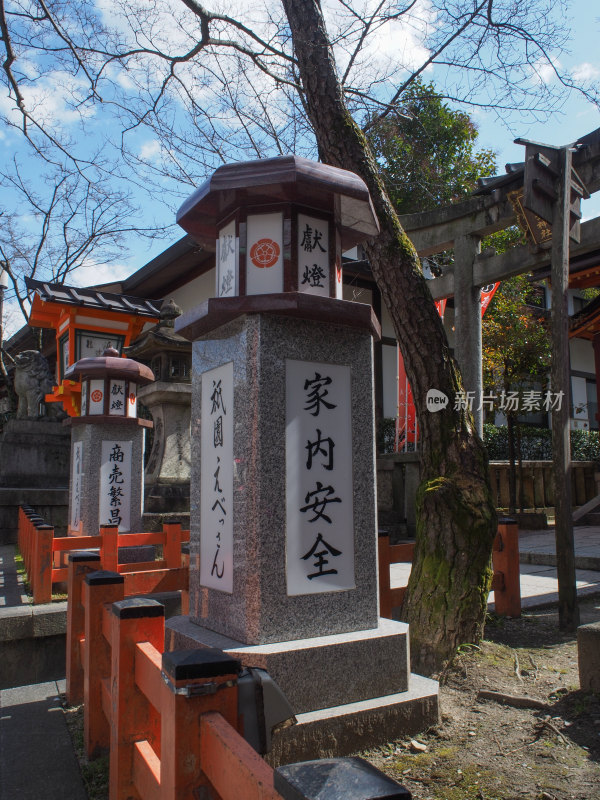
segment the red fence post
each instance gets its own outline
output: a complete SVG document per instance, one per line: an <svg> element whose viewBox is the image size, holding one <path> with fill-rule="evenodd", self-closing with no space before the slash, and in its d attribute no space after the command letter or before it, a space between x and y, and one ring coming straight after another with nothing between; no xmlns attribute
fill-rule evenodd
<svg viewBox="0 0 600 800"><path fill-rule="evenodd" d="M164 606L151 598L131 598L112 603L110 624L112 646L110 744L109 791L111 800L144 800L135 787L133 770L135 741L147 740L155 751L159 750L160 732L160 715L136 685L135 674L136 642L148 642L162 652L164 641Z"/></svg>
<svg viewBox="0 0 600 800"><path fill-rule="evenodd" d="M162 667L165 683L161 708L161 800L187 800L197 796L199 787L210 785L203 774L201 763L201 738L199 734L199 719L201 714L211 710L219 712L237 730L237 677L241 667L240 662L218 650L206 648L192 651L174 651L163 653Z"/></svg>
<svg viewBox="0 0 600 800"><path fill-rule="evenodd" d="M83 664L81 656L81 643L84 639L85 623L85 614L82 593L84 576L93 571L97 571L100 560L99 554L80 551L69 554L66 647L66 692L67 700L71 706L82 704L83 700Z"/></svg>
<svg viewBox="0 0 600 800"><path fill-rule="evenodd" d="M512 518L500 518L498 524L498 532L494 541L493 552L493 564L494 572L501 572L504 578L502 589L494 589L495 613L499 615L514 617L520 617L521 611L519 552L519 538L518 523Z"/></svg>
<svg viewBox="0 0 600 800"><path fill-rule="evenodd" d="M110 643L103 637L103 621L104 605L122 600L124 596L124 577L116 573L104 571L97 571L84 576L83 599L85 610L84 686L84 742L88 758L94 758L108 750L110 745L110 733L109 724L103 710L103 681L110 682L111 666Z"/></svg>
<svg viewBox="0 0 600 800"><path fill-rule="evenodd" d="M102 569L107 571L118 572L118 525L102 525L99 530L102 538L102 542L100 550Z"/></svg>
<svg viewBox="0 0 600 800"><path fill-rule="evenodd" d="M181 544L182 538L181 523L170 521L163 523L163 531L165 535L165 542L163 546L163 557L166 562L167 568L177 568L181 567Z"/></svg>
<svg viewBox="0 0 600 800"><path fill-rule="evenodd" d="M52 598L52 576L53 560L52 543L54 536L54 530L52 526L38 523L35 527L35 553L30 576L30 582L32 586L33 600L34 604L50 603Z"/></svg>
<svg viewBox="0 0 600 800"><path fill-rule="evenodd" d="M26 515L27 517L25 529L25 533L23 557L26 571L30 580L30 586L32 582L31 575L35 546L35 524L44 524L43 519L32 511Z"/></svg>
<svg viewBox="0 0 600 800"><path fill-rule="evenodd" d="M380 536L378 538L378 560L379 582L379 599L380 617L391 618L392 614L392 606L390 592L390 547L389 536Z"/></svg>
<svg viewBox="0 0 600 800"><path fill-rule="evenodd" d="M182 566L187 570L186 587L181 590L181 611L182 615L189 615L189 599L190 595L189 590L189 575L190 553L190 547L189 543L181 545L181 558Z"/></svg>

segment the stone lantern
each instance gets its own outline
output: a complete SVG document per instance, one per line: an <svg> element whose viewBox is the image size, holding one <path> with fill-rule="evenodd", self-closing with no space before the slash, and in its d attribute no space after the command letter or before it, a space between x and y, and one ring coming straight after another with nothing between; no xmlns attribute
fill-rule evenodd
<svg viewBox="0 0 600 800"><path fill-rule="evenodd" d="M139 336L132 345L124 350L127 356L149 364L157 380L139 389L138 399L150 410L154 424L152 447L145 472L144 483L144 525L147 530L159 529L165 514L180 520L187 529L189 516L190 476L191 343L174 330L174 322L182 313L172 299L162 305L159 323Z"/></svg>
<svg viewBox="0 0 600 800"><path fill-rule="evenodd" d="M81 414L70 418L72 429L70 496L69 507L69 531L93 535L97 533L100 525L116 524L120 532L141 532L142 512L142 487L144 432L153 423L137 417L137 392L140 387L154 380L153 373L147 366L127 358L121 358L115 349L107 348L100 357L83 358L71 366L64 375L67 380L81 381L82 389Z"/></svg>
<svg viewBox="0 0 600 800"><path fill-rule="evenodd" d="M425 726L437 720L437 683L415 684L410 675L407 624L379 618L378 600L374 428L373 340L381 335L372 307L342 299L341 253L379 232L366 184L353 173L293 156L279 158L223 166L181 207L177 222L203 246L216 248L216 296L178 318L174 329L193 342L190 601L190 614L167 622L166 640L170 649L214 645L241 659L244 664L266 668L287 695L299 724L275 735L271 763L314 758L325 741L330 755L339 755L407 734L406 719L418 714ZM377 664L376 671L364 670L364 664Z"/></svg>

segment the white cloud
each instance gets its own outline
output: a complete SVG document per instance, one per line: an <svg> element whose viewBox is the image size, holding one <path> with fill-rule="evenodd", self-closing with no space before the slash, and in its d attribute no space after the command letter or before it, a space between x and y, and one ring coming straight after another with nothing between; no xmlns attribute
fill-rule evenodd
<svg viewBox="0 0 600 800"><path fill-rule="evenodd" d="M83 118L89 118L95 114L94 107L88 104L81 104L88 93L88 85L86 81L61 70L56 70L47 73L31 84L22 84L20 88L23 96L26 109L35 115L36 121L40 124L52 127L61 127L78 122ZM0 112L16 124L20 123L20 114L13 99L6 94L0 96Z"/></svg>
<svg viewBox="0 0 600 800"><path fill-rule="evenodd" d="M155 139L143 143L140 148L139 153L139 157L143 160L153 161L158 160L161 154L162 150L159 140Z"/></svg>
<svg viewBox="0 0 600 800"><path fill-rule="evenodd" d="M600 68L597 66L588 62L585 62L575 67L574 67L571 74L574 80L581 83L585 83L589 81L594 80L600 77Z"/></svg>
<svg viewBox="0 0 600 800"><path fill-rule="evenodd" d="M544 59L538 61L532 65L531 70L534 81L540 84L547 85L554 82L556 79L556 71L560 69L561 65L559 59L552 59L548 60Z"/></svg>
<svg viewBox="0 0 600 800"><path fill-rule="evenodd" d="M105 264L91 261L71 273L66 282L69 285L84 287L92 285L101 285L121 281L130 275L133 271L130 264L115 263Z"/></svg>
<svg viewBox="0 0 600 800"><path fill-rule="evenodd" d="M16 299L5 299L3 306L3 339L6 341L22 327L26 324Z"/></svg>
<svg viewBox="0 0 600 800"><path fill-rule="evenodd" d="M355 58L348 82L354 87L372 91L372 84L376 81L380 84L383 96L393 88L403 76L421 66L431 54L425 44L427 36L431 34L436 24L436 13L429 0L418 0L412 8L397 19L376 20L361 46L361 51ZM360 21L348 14L338 0L328 0L325 8L328 30L333 41L336 59L340 71L344 71L362 36L364 29ZM369 19L381 4L375 0L364 0L352 4L360 20Z"/></svg>

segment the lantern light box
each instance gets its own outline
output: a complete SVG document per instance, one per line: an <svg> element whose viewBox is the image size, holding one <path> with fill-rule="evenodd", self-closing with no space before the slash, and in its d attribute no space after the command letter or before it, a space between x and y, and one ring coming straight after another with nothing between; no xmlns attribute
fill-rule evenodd
<svg viewBox="0 0 600 800"><path fill-rule="evenodd" d="M202 245L216 250L216 277L215 294L217 298L297 292L342 299L342 252L378 233L378 226L365 183L352 173L295 156L275 158L220 167L179 209L177 222Z"/></svg>

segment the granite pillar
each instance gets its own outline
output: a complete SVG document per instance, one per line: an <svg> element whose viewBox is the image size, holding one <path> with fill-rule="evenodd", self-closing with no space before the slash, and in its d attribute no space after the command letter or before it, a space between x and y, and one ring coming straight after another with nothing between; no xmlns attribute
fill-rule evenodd
<svg viewBox="0 0 600 800"><path fill-rule="evenodd" d="M189 494L191 461L190 430L191 383L170 383L159 381L139 389L138 399L150 410L154 425L154 435L150 454L145 472L145 513L170 514L189 511Z"/></svg>
<svg viewBox="0 0 600 800"><path fill-rule="evenodd" d="M112 523L110 514L101 515L101 493L104 487L101 475L103 464L102 452L108 448L112 453L116 444L120 451L125 451L125 461L114 461L113 465L121 467L124 475L115 479L123 482L110 484L117 489L124 486L122 498L123 506L119 507L121 520L119 524L121 532L141 532L142 509L144 428L138 419L131 419L89 424L78 418L72 418L72 467L69 494L69 528L73 531L82 530L85 535L97 535L100 525ZM107 483L105 489L111 490Z"/></svg>
<svg viewBox="0 0 600 800"><path fill-rule="evenodd" d="M219 328L193 346L193 371L191 533L190 615L193 622L247 644L262 644L377 627L376 524L372 357L371 334L336 325L253 313ZM353 506L354 587L348 590L289 596L286 585L286 365L288 361L349 365L351 376L351 406ZM233 483L233 591L229 593L202 586L200 575L200 494L202 462L200 458L202 373L226 363L233 363L233 456L235 465Z"/></svg>

